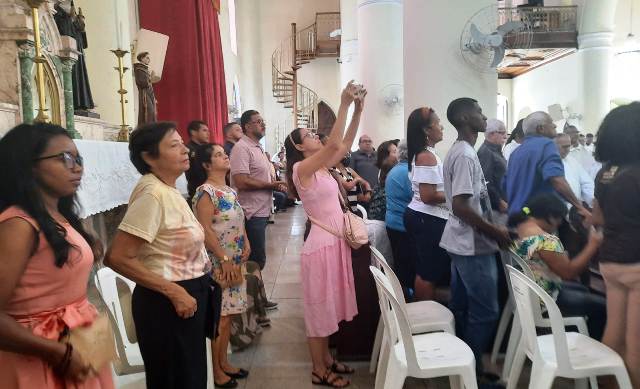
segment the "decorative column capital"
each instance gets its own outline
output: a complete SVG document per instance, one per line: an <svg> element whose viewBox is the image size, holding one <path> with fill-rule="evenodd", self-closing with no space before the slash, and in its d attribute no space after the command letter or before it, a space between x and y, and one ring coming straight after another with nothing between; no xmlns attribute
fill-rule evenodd
<svg viewBox="0 0 640 389"><path fill-rule="evenodd" d="M47 2L47 0L25 0L26 3L32 8L39 8L43 3Z"/></svg>
<svg viewBox="0 0 640 389"><path fill-rule="evenodd" d="M35 47L34 42L30 41L17 41L18 49L18 54L20 59L34 59L35 55Z"/></svg>
<svg viewBox="0 0 640 389"><path fill-rule="evenodd" d="M63 72L71 72L74 65L76 64L77 60L76 58L68 57L61 57L62 68Z"/></svg>
<svg viewBox="0 0 640 389"><path fill-rule="evenodd" d="M608 48L612 47L612 44L614 36L614 32L594 32L590 33L585 33L578 36L578 42L580 50L591 49L597 49Z"/></svg>

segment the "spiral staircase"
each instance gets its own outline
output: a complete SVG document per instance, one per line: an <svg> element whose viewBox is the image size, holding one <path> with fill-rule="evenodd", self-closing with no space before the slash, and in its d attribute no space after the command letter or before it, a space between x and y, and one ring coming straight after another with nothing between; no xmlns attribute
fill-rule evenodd
<svg viewBox="0 0 640 389"><path fill-rule="evenodd" d="M317 128L318 122L317 108L319 101L318 94L303 84L298 82L298 71L302 66L319 57L339 57L340 37L330 33L340 28L340 14L336 12L316 13L315 23L301 30L297 30L296 23L291 24L292 34L274 50L271 58L272 68L272 94L279 104L283 104L283 108L291 110L291 119L278 126L284 134L296 127ZM283 140L280 134L279 140Z"/></svg>

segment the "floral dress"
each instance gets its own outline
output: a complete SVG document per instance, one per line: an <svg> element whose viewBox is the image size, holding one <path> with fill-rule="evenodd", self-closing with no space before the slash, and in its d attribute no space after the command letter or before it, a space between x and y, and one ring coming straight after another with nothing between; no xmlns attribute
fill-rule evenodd
<svg viewBox="0 0 640 389"><path fill-rule="evenodd" d="M536 235L527 237L516 243L515 252L528 263L534 275L536 283L541 287L555 299L560 291L562 284L562 279L551 270L547 265L539 256L536 252L543 251L547 251L559 253L564 253L565 250L559 238L553 235L545 234Z"/></svg>
<svg viewBox="0 0 640 389"><path fill-rule="evenodd" d="M193 199L193 207L195 211L198 200L205 194L209 195L215 209L212 223L212 227L227 257L237 265L243 265L243 273L246 273L242 259L242 252L245 246L244 212L237 200L236 191L226 186L219 188L215 187L210 184L206 183L196 189ZM244 313L247 309L246 279L241 285L222 289L222 302L221 315L225 316ZM220 259L215 257L212 252L208 252L214 268L218 270L221 266Z"/></svg>

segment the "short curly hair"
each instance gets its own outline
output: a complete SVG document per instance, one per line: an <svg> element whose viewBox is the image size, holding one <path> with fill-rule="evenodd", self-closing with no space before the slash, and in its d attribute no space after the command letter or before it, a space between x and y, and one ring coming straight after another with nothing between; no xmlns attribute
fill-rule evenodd
<svg viewBox="0 0 640 389"><path fill-rule="evenodd" d="M595 149L595 158L600 162L607 164L621 165L640 162L640 102L633 102L629 104L617 107L608 113L599 127Z"/></svg>

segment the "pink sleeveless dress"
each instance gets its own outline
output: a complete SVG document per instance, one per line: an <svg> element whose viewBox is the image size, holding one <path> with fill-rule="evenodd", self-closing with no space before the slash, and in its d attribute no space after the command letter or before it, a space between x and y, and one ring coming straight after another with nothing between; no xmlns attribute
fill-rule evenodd
<svg viewBox="0 0 640 389"><path fill-rule="evenodd" d="M67 232L67 239L74 247L70 248L69 259L62 268L55 267L53 251L43 234L39 233L39 244L36 251L29 261L4 311L11 316L19 323L33 332L37 336L57 341L65 326L71 328L91 324L97 315L96 309L87 299L87 284L94 257L90 247L82 236L68 224L62 224ZM69 382L56 376L49 365L39 357L0 351L0 387L8 389L72 389L113 389L113 385L110 366L105 367L97 376L80 383ZM10 207L0 214L0 223L13 218L19 218L28 222L39 232L39 226L36 221L18 207Z"/></svg>
<svg viewBox="0 0 640 389"><path fill-rule="evenodd" d="M338 331L338 323L344 320L349 321L357 314L357 308L351 258L351 250L346 241L313 224L302 249L301 260L301 273L303 293L303 307L307 337L326 337ZM293 168L293 181L307 214L337 231L343 231L343 214L338 197L340 192L336 181L329 173L319 171L315 173L308 187L303 187L297 173L298 163Z"/></svg>

